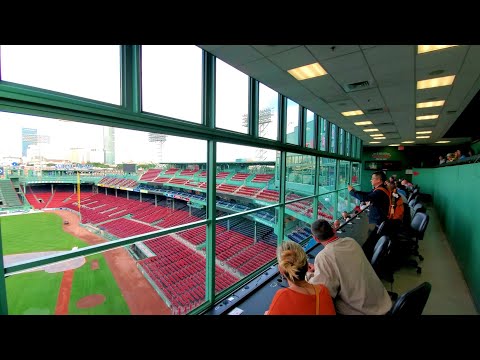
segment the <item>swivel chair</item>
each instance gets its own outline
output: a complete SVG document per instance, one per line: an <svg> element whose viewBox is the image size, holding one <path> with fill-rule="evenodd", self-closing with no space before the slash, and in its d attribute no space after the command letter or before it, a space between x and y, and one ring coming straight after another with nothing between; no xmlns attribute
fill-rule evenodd
<svg viewBox="0 0 480 360"><path fill-rule="evenodd" d="M373 255L371 260L371 264L376 273L379 278L386 281L390 283L390 290L388 292L393 302L396 300L399 294L393 292L393 281L394 281L392 268L389 259L389 254L390 246L391 242L389 237L385 235L382 235L375 246Z"/></svg>
<svg viewBox="0 0 480 360"><path fill-rule="evenodd" d="M431 285L429 282L425 282L414 288L399 296L393 305L391 310L386 314L393 316L413 317L417 317L421 315L428 300L431 290Z"/></svg>
<svg viewBox="0 0 480 360"><path fill-rule="evenodd" d="M423 256L418 252L419 247L418 240L423 240L426 229L429 222L429 215L425 213L421 212L417 212L414 216L411 222L410 227L406 232L397 234L397 236L394 242L396 246L395 252L396 251L399 253L395 255L401 254L405 257L412 255L418 257L420 261L424 260ZM409 260L408 264L412 265L417 268L417 273L420 274L421 272L421 268L415 260Z"/></svg>

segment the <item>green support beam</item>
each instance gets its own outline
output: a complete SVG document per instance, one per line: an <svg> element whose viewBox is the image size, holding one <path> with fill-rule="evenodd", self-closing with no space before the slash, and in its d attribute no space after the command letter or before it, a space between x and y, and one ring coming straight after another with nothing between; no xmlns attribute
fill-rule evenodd
<svg viewBox="0 0 480 360"><path fill-rule="evenodd" d="M0 219L0 315L8 315L8 307L7 300L6 287L5 278L4 263L3 259L2 240L1 221L1 217Z"/></svg>

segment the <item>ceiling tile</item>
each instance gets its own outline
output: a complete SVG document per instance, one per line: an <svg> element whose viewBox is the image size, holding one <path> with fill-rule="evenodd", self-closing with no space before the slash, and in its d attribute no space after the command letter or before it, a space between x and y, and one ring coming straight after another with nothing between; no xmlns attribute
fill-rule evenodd
<svg viewBox="0 0 480 360"><path fill-rule="evenodd" d="M301 46L302 45L250 45L252 46L261 53L265 56L268 56L280 53L288 50L293 48Z"/></svg>
<svg viewBox="0 0 480 360"><path fill-rule="evenodd" d="M360 51L360 47L357 45L306 45L307 49L311 51L311 52L319 62L323 65L322 61L351 53Z"/></svg>
<svg viewBox="0 0 480 360"><path fill-rule="evenodd" d="M343 87L347 84L365 81L369 81L370 83L374 83L374 79L372 74L369 69L367 62L366 62L362 52L357 52L323 61L322 65L324 68L333 78L339 85Z"/></svg>
<svg viewBox="0 0 480 360"><path fill-rule="evenodd" d="M311 54L304 46L300 46L286 51L278 54L273 55L268 57L271 61L282 69L287 70L298 67L314 63L317 61Z"/></svg>
<svg viewBox="0 0 480 360"><path fill-rule="evenodd" d="M246 45L227 45L222 47L215 49L212 53L220 59L235 67L265 57L259 52L250 46Z"/></svg>

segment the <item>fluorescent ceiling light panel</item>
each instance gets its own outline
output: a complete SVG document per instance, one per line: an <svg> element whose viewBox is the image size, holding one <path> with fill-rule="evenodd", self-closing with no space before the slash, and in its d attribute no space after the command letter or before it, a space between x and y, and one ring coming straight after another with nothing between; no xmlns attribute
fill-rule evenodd
<svg viewBox="0 0 480 360"><path fill-rule="evenodd" d="M374 140L385 139L387 138L385 137L375 137Z"/></svg>
<svg viewBox="0 0 480 360"><path fill-rule="evenodd" d="M307 65L300 67L288 70L289 73L298 80L303 80L312 78L325 75L328 73L321 67L322 66L318 63L312 63L314 64Z"/></svg>
<svg viewBox="0 0 480 360"><path fill-rule="evenodd" d="M367 132L378 132L379 130L375 128L376 129L365 129L362 131Z"/></svg>
<svg viewBox="0 0 480 360"><path fill-rule="evenodd" d="M442 140L443 141L438 141L435 143L441 143L439 144L446 143L450 143L450 141Z"/></svg>
<svg viewBox="0 0 480 360"><path fill-rule="evenodd" d="M440 101L435 101L427 102L417 103L416 108L423 108L434 107L443 106L445 102L445 100L438 100Z"/></svg>
<svg viewBox="0 0 480 360"><path fill-rule="evenodd" d="M383 136L385 135L379 133L377 134L373 134L369 135L372 137L376 137Z"/></svg>
<svg viewBox="0 0 480 360"><path fill-rule="evenodd" d="M429 136L418 136L415 138L420 139L427 139L431 137Z"/></svg>
<svg viewBox="0 0 480 360"><path fill-rule="evenodd" d="M431 131L417 131L416 134L430 134L433 132Z"/></svg>
<svg viewBox="0 0 480 360"><path fill-rule="evenodd" d="M410 143L414 143L414 141L404 141L401 143L409 144Z"/></svg>
<svg viewBox="0 0 480 360"><path fill-rule="evenodd" d="M400 144L391 144L388 146L400 146Z"/></svg>
<svg viewBox="0 0 480 360"><path fill-rule="evenodd" d="M349 111L340 113L344 116L351 116L362 115L364 114L362 110L357 110L353 111Z"/></svg>
<svg viewBox="0 0 480 360"><path fill-rule="evenodd" d="M368 143L372 144L378 144L382 142L379 141L373 141Z"/></svg>
<svg viewBox="0 0 480 360"><path fill-rule="evenodd" d="M450 75L452 76L448 76L436 78L425 80L417 81L417 90L424 89L432 88L451 85L455 79L455 75Z"/></svg>
<svg viewBox="0 0 480 360"><path fill-rule="evenodd" d="M443 49L457 46L459 45L418 45L418 54L420 54Z"/></svg>
<svg viewBox="0 0 480 360"><path fill-rule="evenodd" d="M355 122L354 124L358 126L370 125L374 124L370 121L362 121L360 122Z"/></svg>
<svg viewBox="0 0 480 360"><path fill-rule="evenodd" d="M436 119L440 116L438 115L426 115L422 116L418 116L417 115L416 120L429 120Z"/></svg>

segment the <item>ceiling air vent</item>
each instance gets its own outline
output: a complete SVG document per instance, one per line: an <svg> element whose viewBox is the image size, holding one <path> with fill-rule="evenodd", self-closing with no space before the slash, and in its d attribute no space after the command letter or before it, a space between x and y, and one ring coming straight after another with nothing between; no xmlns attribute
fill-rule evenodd
<svg viewBox="0 0 480 360"><path fill-rule="evenodd" d="M362 81L353 83L347 84L346 83L343 87L346 92L352 92L354 91L366 89L371 87L371 83L368 81Z"/></svg>
<svg viewBox="0 0 480 360"><path fill-rule="evenodd" d="M375 114L382 113L386 110L383 108L369 108L371 109L366 109L365 112L367 114Z"/></svg>

